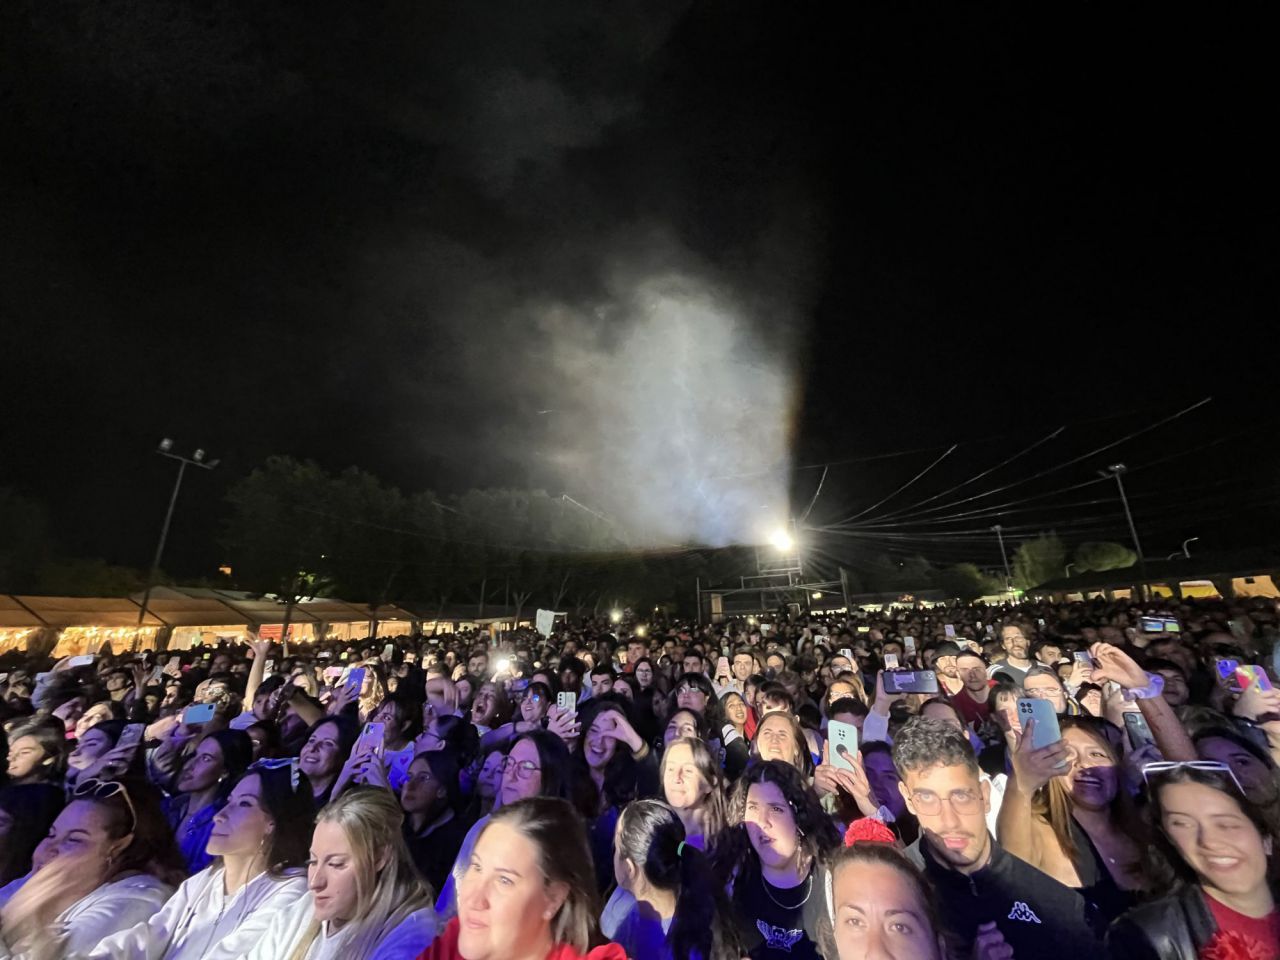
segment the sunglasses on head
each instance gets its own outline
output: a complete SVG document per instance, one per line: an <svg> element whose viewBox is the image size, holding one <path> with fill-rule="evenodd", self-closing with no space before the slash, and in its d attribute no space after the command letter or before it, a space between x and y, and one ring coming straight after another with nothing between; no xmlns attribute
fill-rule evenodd
<svg viewBox="0 0 1280 960"><path fill-rule="evenodd" d="M116 781L109 781L92 778L76 786L72 794L73 798L105 800L115 796L121 796L131 816L131 824L128 832L132 833L137 827L137 817L136 810L123 783Z"/></svg>
<svg viewBox="0 0 1280 960"><path fill-rule="evenodd" d="M1232 769L1226 764L1216 761L1198 760L1194 761L1162 761L1145 764L1142 769L1144 783L1150 788L1152 777L1158 778L1184 768L1204 772L1221 774L1229 777L1241 794L1245 794L1243 787Z"/></svg>

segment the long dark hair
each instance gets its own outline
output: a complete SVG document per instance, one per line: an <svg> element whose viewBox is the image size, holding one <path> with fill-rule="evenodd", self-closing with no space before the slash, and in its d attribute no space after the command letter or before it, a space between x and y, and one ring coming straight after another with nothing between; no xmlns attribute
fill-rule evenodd
<svg viewBox="0 0 1280 960"><path fill-rule="evenodd" d="M6 813L11 821L8 833L0 847L0 887L30 871L32 857L35 849L48 833L52 824L65 805L63 789L53 784L35 783L36 784L0 786L0 809Z"/></svg>
<svg viewBox="0 0 1280 960"><path fill-rule="evenodd" d="M638 765L630 751L623 746L617 746L604 769L602 793L605 805L620 809L636 798L638 790ZM607 694L599 698L593 698L583 706L580 716L581 735L575 748L575 757L584 771L587 766L585 755L587 734L595 720L606 712L618 712L630 723L630 713L624 700L616 695Z"/></svg>
<svg viewBox="0 0 1280 960"><path fill-rule="evenodd" d="M1148 785L1150 802L1147 810L1151 826L1152 843L1147 848L1147 871L1159 884L1158 889L1171 886L1177 881L1198 886L1202 879L1185 860L1176 846L1168 837L1163 828L1163 789L1171 785L1193 783L1211 788L1231 798L1259 832L1264 840L1271 839L1273 844L1280 838L1280 828L1264 810L1245 795L1230 774L1224 771L1197 769L1186 764L1161 774ZM1277 891L1276 857L1268 856L1268 874L1273 891Z"/></svg>
<svg viewBox="0 0 1280 960"><path fill-rule="evenodd" d="M541 768L541 789L539 795L545 797L554 797L573 802L575 798L575 786L576 774L572 757L563 740L558 736L546 730L532 730L518 737L512 743L512 747L523 740L530 740L537 751Z"/></svg>
<svg viewBox="0 0 1280 960"><path fill-rule="evenodd" d="M226 773L220 782L216 797L219 803L225 799L251 763L253 759L253 742L243 730L223 729L206 734L200 741L211 740L217 743L221 752Z"/></svg>
<svg viewBox="0 0 1280 960"><path fill-rule="evenodd" d="M708 859L703 852L685 842L686 832L681 820L671 807L659 801L646 799L633 802L622 811L618 827L617 850L640 869L648 882L658 889L676 894L675 912L668 936L674 960L738 960L743 954L734 926L723 919L731 915L721 887L715 883Z"/></svg>
<svg viewBox="0 0 1280 960"><path fill-rule="evenodd" d="M727 813L729 825L719 838L712 851L712 861L720 883L727 886L747 860L758 860L744 825L746 803L750 786L758 784L773 784L778 787L791 809L799 832L799 846L815 865L823 861L842 844L840 834L804 777L795 767L781 760L753 760L739 779L730 796Z"/></svg>
<svg viewBox="0 0 1280 960"><path fill-rule="evenodd" d="M128 794L127 803L122 792L101 798L95 794L73 795L72 802L89 802L97 805L108 813L107 831L112 840L131 835L131 841L112 863L112 868L104 883L136 872L147 873L175 887L186 879L186 865L163 812L160 791L147 780L134 778L118 781Z"/></svg>
<svg viewBox="0 0 1280 960"><path fill-rule="evenodd" d="M266 864L272 876L279 876L302 865L307 861L316 811L310 783L304 773L297 771L298 783L295 789L290 762L271 766L256 764L251 766L244 776L255 775L259 777L261 806L275 825L265 849Z"/></svg>

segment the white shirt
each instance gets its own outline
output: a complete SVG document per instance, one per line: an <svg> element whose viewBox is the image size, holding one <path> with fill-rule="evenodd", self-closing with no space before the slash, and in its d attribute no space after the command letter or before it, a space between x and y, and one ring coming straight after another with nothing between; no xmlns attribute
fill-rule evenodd
<svg viewBox="0 0 1280 960"><path fill-rule="evenodd" d="M301 960L415 960L436 937L436 921L434 909L428 905L411 913L397 925L380 931L371 953L358 955L348 946L346 933L350 927L332 934L326 922ZM299 899L276 913L269 927L252 948L242 955L243 960L280 960L291 957L309 928L313 918L313 903L310 895Z"/></svg>
<svg viewBox="0 0 1280 960"><path fill-rule="evenodd" d="M225 872L220 864L202 871L184 882L159 911L147 920L101 941L89 956L92 960L231 960L249 950L264 933L276 914L300 899L306 899L307 881L301 871L280 879L262 872L229 898L225 891Z"/></svg>
<svg viewBox="0 0 1280 960"><path fill-rule="evenodd" d="M70 906L50 926L49 935L63 936L62 957L86 953L107 937L145 920L158 911L173 892L173 888L152 875L140 874L100 886ZM11 957L11 947L0 939L0 957Z"/></svg>

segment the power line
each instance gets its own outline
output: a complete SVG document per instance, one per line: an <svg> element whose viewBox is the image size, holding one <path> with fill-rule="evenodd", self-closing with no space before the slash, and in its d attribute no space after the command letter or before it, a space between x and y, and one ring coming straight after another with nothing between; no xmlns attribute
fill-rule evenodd
<svg viewBox="0 0 1280 960"><path fill-rule="evenodd" d="M1043 477L1097 456L1137 437L1166 425L1195 410L1211 402L1212 398L1207 397L1173 414L1081 455L1017 481L962 499L906 515L898 519L911 519L979 500ZM838 523L849 523L848 519Z"/></svg>
<svg viewBox="0 0 1280 960"><path fill-rule="evenodd" d="M958 444L953 444L945 452L912 478L881 500L857 514L842 521L838 521L835 526L848 524L875 509L908 488L928 473L936 466L957 449Z"/></svg>

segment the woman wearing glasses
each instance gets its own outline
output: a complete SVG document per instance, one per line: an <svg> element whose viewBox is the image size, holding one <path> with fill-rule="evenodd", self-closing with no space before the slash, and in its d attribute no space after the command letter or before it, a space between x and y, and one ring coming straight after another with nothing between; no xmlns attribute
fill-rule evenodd
<svg viewBox="0 0 1280 960"><path fill-rule="evenodd" d="M816 960L819 956L818 941L822 923L825 882L824 860L841 845L839 834L800 772L794 766L779 760L760 760L750 766L736 784L728 809L729 825L712 852L719 882L729 887L739 934L752 960L786 957Z"/></svg>
<svg viewBox="0 0 1280 960"><path fill-rule="evenodd" d="M412 960L433 940L436 924L429 891L413 866L402 835L403 814L393 794L384 788L361 786L350 789L319 812L311 842L307 876L310 895L277 912L269 928L245 956L247 960Z"/></svg>
<svg viewBox="0 0 1280 960"><path fill-rule="evenodd" d="M277 914L305 896L307 890L304 866L314 813L309 786L298 778L295 760L258 762L239 780L213 821L207 852L217 860L209 867L183 883L159 911L147 921L105 939L90 954L91 960L232 960L245 954L265 932Z"/></svg>
<svg viewBox="0 0 1280 960"><path fill-rule="evenodd" d="M459 811L461 800L460 772L456 760L447 752L435 751L420 753L411 764L400 797L401 806L405 814L404 837L414 864L435 890L441 889L458 854L470 823L463 819Z"/></svg>
<svg viewBox="0 0 1280 960"><path fill-rule="evenodd" d="M1155 829L1156 844L1173 890L1167 897L1131 910L1112 926L1107 943L1113 956L1146 960L1191 960L1208 957L1280 957L1280 918L1269 867L1276 834L1260 810L1246 797L1227 766L1213 761L1153 763L1143 769L1151 800L1150 813Z"/></svg>
<svg viewBox="0 0 1280 960"><path fill-rule="evenodd" d="M159 791L144 781L118 782L90 780L80 784L33 855L34 872L0 913L0 958L57 943L61 956L88 952L104 938L147 919L159 910L185 876L184 864L161 811Z"/></svg>
<svg viewBox="0 0 1280 960"><path fill-rule="evenodd" d="M523 734L516 740L504 761L494 811L523 799L536 796L556 797L570 802L574 797L575 770L571 756L564 742L559 736L544 730ZM468 831L437 901L437 912L443 918L452 917L456 911L456 886L465 872L477 839L491 818L482 816Z"/></svg>
<svg viewBox="0 0 1280 960"><path fill-rule="evenodd" d="M1012 753L1013 774L1008 780L998 820L998 837L1004 848L1065 885L1079 891L1105 921L1113 920L1131 906L1136 892L1148 886L1142 863L1146 834L1122 784L1119 758L1092 718L1061 717L1062 740L1039 750L1031 749L1031 737L1024 732Z"/></svg>

